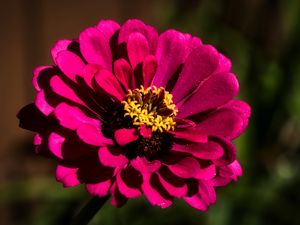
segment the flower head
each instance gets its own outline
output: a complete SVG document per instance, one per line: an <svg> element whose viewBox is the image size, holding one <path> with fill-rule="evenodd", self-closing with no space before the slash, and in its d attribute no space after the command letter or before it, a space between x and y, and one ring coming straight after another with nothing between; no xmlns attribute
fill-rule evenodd
<svg viewBox="0 0 300 225"><path fill-rule="evenodd" d="M36 132L34 142L36 153L57 159L56 179L66 187L84 184L89 194L101 197L111 194L113 206L122 206L128 199L145 195L151 204L164 208L170 205L174 198L182 198L194 208L205 210L216 201L215 187L224 186L242 174L242 170L236 158L236 151L232 141L242 133L247 125L250 114L250 108L245 102L233 99L238 93L238 82L235 75L230 72L231 62L212 46L203 44L199 38L173 30L168 30L159 35L153 26L146 25L141 21L133 19L125 22L122 26L111 20L103 20L96 26L88 28L81 32L78 39L58 41L51 51L54 65L50 66L41 66L34 70L33 84L37 92L35 102L24 107L18 115L21 127Z"/></svg>

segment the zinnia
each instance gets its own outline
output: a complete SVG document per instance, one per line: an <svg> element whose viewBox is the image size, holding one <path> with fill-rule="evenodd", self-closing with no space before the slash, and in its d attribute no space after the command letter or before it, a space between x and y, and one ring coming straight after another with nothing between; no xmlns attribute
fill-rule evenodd
<svg viewBox="0 0 300 225"><path fill-rule="evenodd" d="M155 29L139 20L133 19L125 22L122 26L111 20L101 20L97 26L87 28L81 32L78 39L57 41L51 52L55 65L37 67L34 71L33 84L37 92L35 102L24 107L18 114L21 127L36 132L34 142L36 153L57 159L56 179L66 187L84 184L90 195L102 197L111 195L111 203L115 206L122 206L128 199L145 195L150 203L165 208L172 204L174 198L182 198L190 205L199 210L207 210L208 206L216 202L215 186L224 186L242 174L241 166L236 159L236 150L231 141L242 133L247 126L251 108L244 101L232 99L238 94L239 86L235 75L231 73L231 61L210 45L203 44L198 37L172 30L168 30L159 35Z"/></svg>

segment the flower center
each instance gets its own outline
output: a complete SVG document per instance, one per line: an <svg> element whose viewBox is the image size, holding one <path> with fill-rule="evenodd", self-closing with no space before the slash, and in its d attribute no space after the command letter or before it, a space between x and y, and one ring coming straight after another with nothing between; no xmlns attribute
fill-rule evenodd
<svg viewBox="0 0 300 225"><path fill-rule="evenodd" d="M172 99L172 95L162 87L158 88L154 86L149 87L145 89L142 85L141 89L129 90L125 98L122 102L125 112L124 117L131 118L132 124L138 128L142 125L145 125L150 128L154 133L155 131L162 132L172 130L174 130L176 123L173 119L176 115L178 111Z"/></svg>

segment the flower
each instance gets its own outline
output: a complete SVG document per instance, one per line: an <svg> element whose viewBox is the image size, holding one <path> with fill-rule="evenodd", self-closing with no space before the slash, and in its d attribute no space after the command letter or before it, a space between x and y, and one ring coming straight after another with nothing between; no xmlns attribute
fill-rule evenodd
<svg viewBox="0 0 300 225"><path fill-rule="evenodd" d="M145 195L150 203L165 208L172 204L174 198L182 198L190 205L199 210L207 210L208 206L216 202L215 186L224 186L241 176L242 172L232 140L239 136L246 128L250 114L250 107L244 101L232 99L238 94L239 86L235 75L230 72L232 62L210 45L203 44L199 38L174 30L168 30L159 35L155 28L135 19L130 19L121 26L112 20L101 20L97 26L88 28L80 33L79 39L58 41L51 51L54 65L37 67L34 71L33 84L37 92L35 102L24 107L18 114L21 127L36 132L34 139L36 153L54 158L57 162L56 179L66 187L83 184L91 195L100 197L111 195L111 203L116 206L122 206L128 199Z"/></svg>

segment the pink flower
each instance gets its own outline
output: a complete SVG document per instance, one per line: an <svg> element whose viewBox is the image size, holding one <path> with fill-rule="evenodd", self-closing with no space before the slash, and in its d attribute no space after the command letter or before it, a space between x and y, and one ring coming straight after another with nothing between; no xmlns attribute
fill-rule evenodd
<svg viewBox="0 0 300 225"><path fill-rule="evenodd" d="M242 175L242 170L236 158L236 150L231 141L237 137L245 130L250 114L250 108L245 102L232 99L238 94L239 86L235 75L230 72L232 62L210 45L203 44L199 38L173 30L168 30L159 35L153 26L145 25L142 21L132 19L121 26L111 20L103 20L96 26L88 28L79 34L79 38L74 40L59 40L51 51L55 66L41 66L34 70L33 84L37 92L35 102L24 107L18 115L21 127L36 132L34 142L36 153L57 159L56 179L66 187L83 184L91 195L102 197L111 194L111 203L116 206L122 206L128 199L145 195L151 204L165 208L172 204L174 198L182 198L190 205L199 210L207 210L208 206L216 202L215 186L224 186Z"/></svg>

